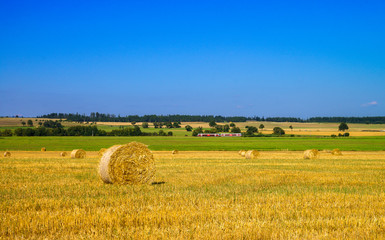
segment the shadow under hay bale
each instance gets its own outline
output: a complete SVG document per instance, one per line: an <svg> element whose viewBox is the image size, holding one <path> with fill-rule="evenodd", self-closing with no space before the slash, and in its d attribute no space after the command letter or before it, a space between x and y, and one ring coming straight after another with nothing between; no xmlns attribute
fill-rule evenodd
<svg viewBox="0 0 385 240"><path fill-rule="evenodd" d="M41 152L45 152L46 150L45 146L44 148L43 146L41 149Z"/></svg>
<svg viewBox="0 0 385 240"><path fill-rule="evenodd" d="M151 185L159 185L167 183L164 181L158 181L160 182L152 182Z"/></svg>
<svg viewBox="0 0 385 240"><path fill-rule="evenodd" d="M255 159L259 156L259 152L256 150L250 150L246 152L245 155L246 159Z"/></svg>
<svg viewBox="0 0 385 240"><path fill-rule="evenodd" d="M342 151L341 153L340 149L333 149L331 152L332 155L336 155L341 156L342 155Z"/></svg>
<svg viewBox="0 0 385 240"><path fill-rule="evenodd" d="M86 152L84 150L80 149L76 149L72 151L71 154L71 158L75 159L76 158L85 158L86 156Z"/></svg>
<svg viewBox="0 0 385 240"><path fill-rule="evenodd" d="M109 148L102 157L99 166L99 174L103 182L107 183L126 184L143 184L152 180L155 174L155 163L153 155L146 145L136 142L132 142L124 145L116 145Z"/></svg>
<svg viewBox="0 0 385 240"><path fill-rule="evenodd" d="M177 150L173 150L172 153L174 155L179 153L179 151Z"/></svg>
<svg viewBox="0 0 385 240"><path fill-rule="evenodd" d="M60 156L63 157L67 156L67 152L62 152L61 151Z"/></svg>
<svg viewBox="0 0 385 240"><path fill-rule="evenodd" d="M304 153L304 159L315 159L319 157L319 151L316 149L312 149L308 150L305 150Z"/></svg>
<svg viewBox="0 0 385 240"><path fill-rule="evenodd" d="M4 157L11 157L11 152L7 151L5 152L4 153Z"/></svg>

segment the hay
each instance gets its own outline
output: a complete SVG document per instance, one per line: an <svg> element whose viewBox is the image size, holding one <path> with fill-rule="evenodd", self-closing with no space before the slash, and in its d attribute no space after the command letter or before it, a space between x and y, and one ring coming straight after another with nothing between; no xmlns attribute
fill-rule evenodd
<svg viewBox="0 0 385 240"><path fill-rule="evenodd" d="M4 157L10 157L11 156L11 152L7 151L5 152L4 153Z"/></svg>
<svg viewBox="0 0 385 240"><path fill-rule="evenodd" d="M98 157L99 155L100 157L104 155L103 154L108 150L105 148L101 148L98 153Z"/></svg>
<svg viewBox="0 0 385 240"><path fill-rule="evenodd" d="M60 156L63 157L67 156L67 152L62 152L61 151Z"/></svg>
<svg viewBox="0 0 385 240"><path fill-rule="evenodd" d="M104 183L129 184L142 184L148 182L154 177L155 171L155 164L152 152L144 144L136 142L132 142L124 145L116 145L109 148L101 159L99 166L99 174Z"/></svg>
<svg viewBox="0 0 385 240"><path fill-rule="evenodd" d="M309 150L305 150L304 153L304 159L314 159L318 158L319 154L319 151L316 149L311 149Z"/></svg>
<svg viewBox="0 0 385 240"><path fill-rule="evenodd" d="M239 154L240 155L243 157L244 157L247 151L245 150L241 150L238 152Z"/></svg>
<svg viewBox="0 0 385 240"><path fill-rule="evenodd" d="M250 150L246 152L245 155L246 159L255 159L259 156L259 152L256 150Z"/></svg>
<svg viewBox="0 0 385 240"><path fill-rule="evenodd" d="M340 149L333 149L331 152L332 155L337 155L341 156L342 155L342 151L341 153Z"/></svg>
<svg viewBox="0 0 385 240"><path fill-rule="evenodd" d="M174 155L179 153L179 151L177 150L173 150L172 153Z"/></svg>
<svg viewBox="0 0 385 240"><path fill-rule="evenodd" d="M71 158L85 158L86 156L86 152L84 150L80 149L76 149L72 151L71 154Z"/></svg>
<svg viewBox="0 0 385 240"><path fill-rule="evenodd" d="M41 149L41 152L45 152L46 150L45 146L44 148L43 146Z"/></svg>

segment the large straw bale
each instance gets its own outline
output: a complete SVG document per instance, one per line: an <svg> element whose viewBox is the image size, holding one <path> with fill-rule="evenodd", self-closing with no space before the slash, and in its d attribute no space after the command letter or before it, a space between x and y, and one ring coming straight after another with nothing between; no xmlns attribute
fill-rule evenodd
<svg viewBox="0 0 385 240"><path fill-rule="evenodd" d="M172 153L174 155L179 153L179 151L177 150L173 150Z"/></svg>
<svg viewBox="0 0 385 240"><path fill-rule="evenodd" d="M332 155L337 155L341 156L342 155L342 151L341 153L340 149L333 149L331 152Z"/></svg>
<svg viewBox="0 0 385 240"><path fill-rule="evenodd" d="M11 152L7 151L5 152L4 153L4 157L10 157L11 156Z"/></svg>
<svg viewBox="0 0 385 240"><path fill-rule="evenodd" d="M246 159L255 159L259 156L259 152L256 150L250 150L246 152L245 155Z"/></svg>
<svg viewBox="0 0 385 240"><path fill-rule="evenodd" d="M116 145L109 148L102 157L99 166L99 174L104 183L129 184L143 184L148 182L154 177L155 171L155 164L153 155L146 145L136 142L132 142L124 145Z"/></svg>
<svg viewBox="0 0 385 240"><path fill-rule="evenodd" d="M43 146L41 149L41 152L45 152L46 150L45 146L44 148Z"/></svg>
<svg viewBox="0 0 385 240"><path fill-rule="evenodd" d="M61 151L60 156L63 157L67 156L67 152L62 152Z"/></svg>
<svg viewBox="0 0 385 240"><path fill-rule="evenodd" d="M72 151L71 154L71 158L85 158L86 156L86 152L84 150L80 149L76 149Z"/></svg>
<svg viewBox="0 0 385 240"><path fill-rule="evenodd" d="M100 157L104 155L103 154L108 150L105 148L101 148L98 153L98 157L99 155Z"/></svg>
<svg viewBox="0 0 385 240"><path fill-rule="evenodd" d="M245 150L241 150L238 152L239 154L240 155L243 157L244 157L247 151Z"/></svg>
<svg viewBox="0 0 385 240"><path fill-rule="evenodd" d="M316 149L311 149L309 150L305 150L304 153L304 159L314 159L318 158L319 154L319 151Z"/></svg>

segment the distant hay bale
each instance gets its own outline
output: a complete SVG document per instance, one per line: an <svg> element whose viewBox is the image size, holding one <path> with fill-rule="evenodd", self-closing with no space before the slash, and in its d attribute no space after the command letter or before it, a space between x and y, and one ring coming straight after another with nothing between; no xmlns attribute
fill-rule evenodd
<svg viewBox="0 0 385 240"><path fill-rule="evenodd" d="M325 149L321 152L330 153L333 151L326 149Z"/></svg>
<svg viewBox="0 0 385 240"><path fill-rule="evenodd" d="M99 166L99 174L103 182L107 183L126 184L144 184L151 180L155 174L155 163L153 155L146 145L136 142L132 142L124 145L117 145L110 147L102 157Z"/></svg>
<svg viewBox="0 0 385 240"><path fill-rule="evenodd" d="M67 152L62 152L61 151L60 156L63 157L67 156Z"/></svg>
<svg viewBox="0 0 385 240"><path fill-rule="evenodd" d="M41 149L41 152L45 152L46 150L45 146L44 148L43 146Z"/></svg>
<svg viewBox="0 0 385 240"><path fill-rule="evenodd" d="M256 150L250 150L246 152L245 155L246 159L255 159L259 156L259 152Z"/></svg>
<svg viewBox="0 0 385 240"><path fill-rule="evenodd" d="M341 156L342 155L342 151L341 153L340 149L333 149L331 152L332 155L337 155Z"/></svg>
<svg viewBox="0 0 385 240"><path fill-rule="evenodd" d="M244 157L247 151L245 150L241 150L238 152L239 154L240 155L243 157Z"/></svg>
<svg viewBox="0 0 385 240"><path fill-rule="evenodd" d="M84 150L80 149L76 149L72 151L71 154L71 158L85 158L86 156L86 152Z"/></svg>
<svg viewBox="0 0 385 240"><path fill-rule="evenodd" d="M311 149L309 150L305 150L304 153L304 159L314 159L318 158L319 154L319 151L316 149Z"/></svg>
<svg viewBox="0 0 385 240"><path fill-rule="evenodd" d="M173 150L172 153L174 155L179 153L179 151L177 150Z"/></svg>
<svg viewBox="0 0 385 240"><path fill-rule="evenodd" d="M5 152L4 153L4 157L10 157L11 156L11 152L7 151Z"/></svg>
<svg viewBox="0 0 385 240"><path fill-rule="evenodd" d="M98 153L98 157L99 155L100 157L104 155L103 154L108 150L105 148L101 148Z"/></svg>

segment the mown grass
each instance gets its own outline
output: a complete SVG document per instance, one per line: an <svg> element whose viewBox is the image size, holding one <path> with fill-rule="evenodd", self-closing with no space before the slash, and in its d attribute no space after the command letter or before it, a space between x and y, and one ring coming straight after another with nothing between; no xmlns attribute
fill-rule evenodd
<svg viewBox="0 0 385 240"><path fill-rule="evenodd" d="M176 149L186 151L196 151L235 150L246 149L271 150L280 150L284 149L291 150L303 150L313 148L321 150L338 148L345 151L380 151L385 150L385 137L351 137L341 138L319 137L270 137L248 138L241 137L225 138L210 138L188 137L4 137L0 139L0 151L11 150L25 150L38 151L44 146L49 151L58 150L70 150L80 148L89 151L94 151L117 144L122 144L134 141L142 142L148 145L151 150L171 150Z"/></svg>
<svg viewBox="0 0 385 240"><path fill-rule="evenodd" d="M185 239L385 239L385 157L383 153L346 153L341 157L323 154L319 160L303 160L300 153L262 152L260 159L246 160L240 157L234 152L183 152L173 156L169 153L155 153L157 172L154 180L165 184L137 186L120 186L103 184L97 175L96 169L99 159L95 157L79 160L67 158L41 157L45 152L32 157L0 158L0 238L57 239L104 239L108 238L127 239L168 239L172 238Z"/></svg>

